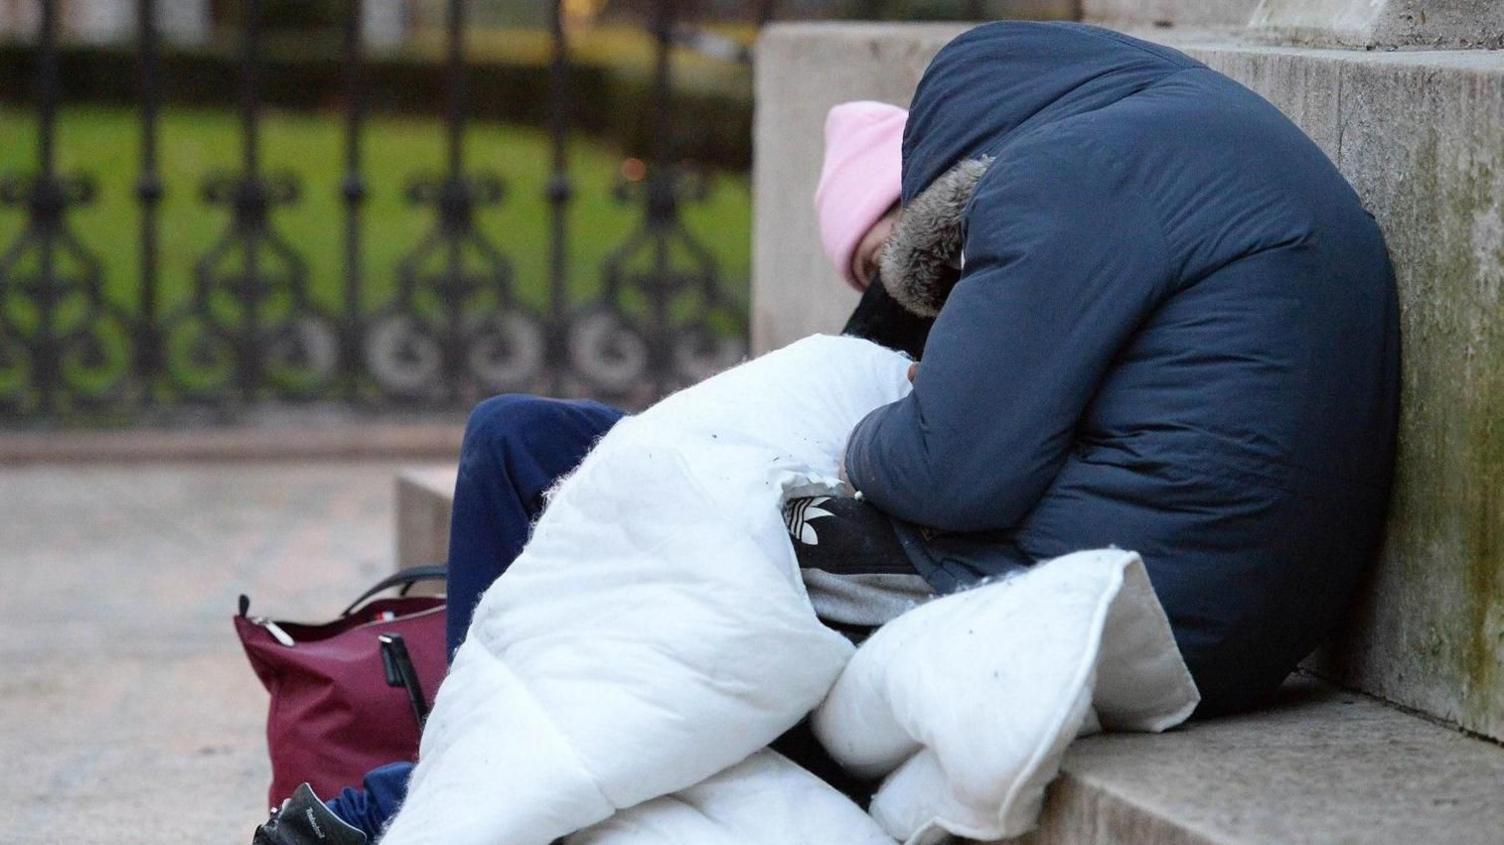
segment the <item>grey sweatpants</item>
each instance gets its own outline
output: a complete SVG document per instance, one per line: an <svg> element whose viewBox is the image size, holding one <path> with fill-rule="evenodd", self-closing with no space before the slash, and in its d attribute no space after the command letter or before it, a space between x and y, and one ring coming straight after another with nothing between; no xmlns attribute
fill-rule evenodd
<svg viewBox="0 0 1504 845"><path fill-rule="evenodd" d="M817 616L823 621L850 626L877 627L933 597L935 593L925 580L917 574L876 573L872 574L837 574L818 569L801 569L803 579Z"/></svg>

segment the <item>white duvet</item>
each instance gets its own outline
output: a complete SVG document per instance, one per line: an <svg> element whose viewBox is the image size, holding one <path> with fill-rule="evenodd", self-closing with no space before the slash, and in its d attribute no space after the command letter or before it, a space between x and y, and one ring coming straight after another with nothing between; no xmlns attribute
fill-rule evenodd
<svg viewBox="0 0 1504 845"><path fill-rule="evenodd" d="M1136 554L1112 550L1083 553L1041 565L1025 575L927 603L885 626L858 651L814 617L779 510L783 498L841 490L836 473L847 435L867 412L906 394L908 359L864 341L816 336L727 371L618 424L556 490L525 551L482 600L431 714L405 804L382 840L387 845L544 845L567 836L571 845L758 845L934 842L952 833L983 839L1016 835L1033 827L1044 791L1070 738L1096 726L1159 731L1186 718L1197 697ZM764 746L817 707L816 732L838 761L869 776L887 775L870 814Z"/></svg>

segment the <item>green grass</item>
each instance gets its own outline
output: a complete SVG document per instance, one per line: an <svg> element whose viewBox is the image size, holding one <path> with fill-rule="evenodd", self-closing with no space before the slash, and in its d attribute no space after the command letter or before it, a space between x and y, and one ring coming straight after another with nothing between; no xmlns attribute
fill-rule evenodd
<svg viewBox="0 0 1504 845"><path fill-rule="evenodd" d="M606 66L625 74L646 77L652 73L656 59L657 45L652 33L643 27L608 23L569 33L568 48L571 61L580 64ZM751 74L748 66L702 55L695 51L677 46L670 50L675 90L718 93L735 96L750 96ZM466 51L471 60L549 63L554 47L552 33L545 29L519 28L486 28L473 31L467 36ZM443 61L446 36L440 29L419 32L409 50L434 62ZM707 31L744 45L751 45L757 37L757 29L749 25L722 24L706 27Z"/></svg>
<svg viewBox="0 0 1504 845"><path fill-rule="evenodd" d="M84 246L102 259L107 296L132 313L138 309L140 214L134 190L139 164L139 129L134 111L119 108L77 107L60 115L57 153L60 171L93 174L100 190L93 203L68 213L69 225ZM344 211L339 192L343 167L342 128L337 114L271 113L262 122L262 162L266 173L293 173L302 188L300 201L273 211L273 228L306 260L313 299L335 310L342 300ZM229 211L203 202L200 187L210 174L240 167L239 126L231 111L171 110L162 118L159 158L167 192L160 211L160 274L164 311L184 302L191 288L192 266L229 230ZM371 311L392 295L398 263L436 223L433 209L408 204L403 189L412 175L443 171L442 126L433 120L381 117L371 119L364 134L368 199L364 207L363 308ZM546 134L532 128L475 124L466 135L467 170L498 173L508 189L501 205L479 211L477 228L511 260L519 299L541 307L548 297L549 210L543 194L551 163ZM628 236L641 217L640 207L624 207L611 197L623 155L598 143L579 138L570 146L576 198L569 211L568 275L571 300L582 301L598 291L601 262ZM687 227L717 260L733 300L744 303L749 272L750 202L746 175L718 174L706 202L685 206ZM36 123L30 110L0 105L0 174L29 173L36 169ZM0 251L10 245L26 222L23 210L0 206Z"/></svg>

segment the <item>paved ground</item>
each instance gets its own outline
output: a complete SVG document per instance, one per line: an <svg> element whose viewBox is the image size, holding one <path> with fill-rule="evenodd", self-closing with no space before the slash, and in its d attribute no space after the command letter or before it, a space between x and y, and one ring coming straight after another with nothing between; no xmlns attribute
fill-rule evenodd
<svg viewBox="0 0 1504 845"><path fill-rule="evenodd" d="M120 845L124 843L249 843L249 831L263 818L268 772L263 733L267 699L244 659L230 623L238 593L249 593L258 611L291 618L327 619L362 587L391 570L392 494L397 463L310 463L0 467L0 842L4 845ZM1497 748L1350 694L1306 689L1284 707L1249 717L1201 723L1163 736L1121 735L1092 738L1071 749L1047 812L1059 835L1041 841L1082 841L1129 822L1168 834L1145 840L1232 841L1498 842L1504 811L1498 799L1504 768Z"/></svg>
<svg viewBox="0 0 1504 845"><path fill-rule="evenodd" d="M0 468L0 762L0 841L13 845L161 842L248 843L250 830L263 818L268 776L263 732L267 698L247 665L230 625L238 593L247 592L256 610L291 618L325 618L391 567L393 463L364 462L356 464L211 464Z"/></svg>

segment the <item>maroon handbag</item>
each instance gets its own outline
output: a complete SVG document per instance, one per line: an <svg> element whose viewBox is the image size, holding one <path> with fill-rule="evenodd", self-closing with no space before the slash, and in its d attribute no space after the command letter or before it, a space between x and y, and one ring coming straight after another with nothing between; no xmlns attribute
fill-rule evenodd
<svg viewBox="0 0 1504 845"><path fill-rule="evenodd" d="M250 599L242 594L234 625L254 671L271 696L266 735L273 774L268 806L276 806L306 780L321 797L330 797L346 786L359 786L366 771L386 763L416 759L422 724L446 670L445 606L443 597L405 595L417 581L444 579L443 566L423 566L403 570L385 579L360 596L334 621L323 624L301 624L248 615ZM401 596L370 600L374 595L396 586L403 587Z"/></svg>

